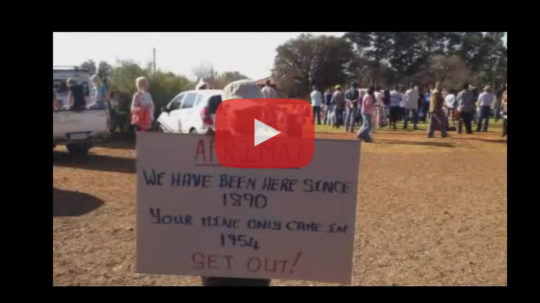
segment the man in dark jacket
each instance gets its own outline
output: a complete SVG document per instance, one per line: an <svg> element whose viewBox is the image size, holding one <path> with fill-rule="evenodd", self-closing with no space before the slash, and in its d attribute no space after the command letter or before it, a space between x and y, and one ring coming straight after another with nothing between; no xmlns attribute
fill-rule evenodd
<svg viewBox="0 0 540 303"><path fill-rule="evenodd" d="M334 128L339 128L342 123L343 125L343 115L345 108L345 96L340 85L335 86L335 91L332 97L331 102L333 104L335 108L334 113L335 111Z"/></svg>
<svg viewBox="0 0 540 303"><path fill-rule="evenodd" d="M68 88L68 93L67 106L69 110L81 111L86 109L86 102L84 94L83 87L77 83L74 79L67 79L66 84Z"/></svg>

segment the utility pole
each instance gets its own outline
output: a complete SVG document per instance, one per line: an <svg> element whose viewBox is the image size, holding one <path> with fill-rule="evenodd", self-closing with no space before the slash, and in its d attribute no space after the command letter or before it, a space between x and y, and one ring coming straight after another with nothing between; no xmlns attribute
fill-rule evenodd
<svg viewBox="0 0 540 303"><path fill-rule="evenodd" d="M157 49L153 48L153 75L155 75L156 71L156 50Z"/></svg>

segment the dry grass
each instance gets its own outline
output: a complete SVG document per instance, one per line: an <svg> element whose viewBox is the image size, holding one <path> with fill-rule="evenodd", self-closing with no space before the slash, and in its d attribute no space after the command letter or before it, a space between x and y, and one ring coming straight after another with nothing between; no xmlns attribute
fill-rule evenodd
<svg viewBox="0 0 540 303"><path fill-rule="evenodd" d="M451 139L427 139L424 132L396 132L385 130L375 130L375 143L362 145L353 285L507 285L507 183L506 140L499 137L499 129L485 133L461 136L450 131ZM199 277L136 274L134 270L135 258L135 183L133 150L121 144L93 148L89 157L84 160L71 159L63 146L56 147L53 171L54 198L53 239L53 285L201 285ZM271 285L329 285L333 284L302 281L273 280ZM317 137L354 139L354 134L332 133L319 133Z"/></svg>

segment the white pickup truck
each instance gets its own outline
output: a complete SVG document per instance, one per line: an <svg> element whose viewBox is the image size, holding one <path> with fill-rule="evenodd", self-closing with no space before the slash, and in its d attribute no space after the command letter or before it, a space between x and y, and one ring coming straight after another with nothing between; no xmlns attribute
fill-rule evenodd
<svg viewBox="0 0 540 303"><path fill-rule="evenodd" d="M73 111L59 110L61 111L53 111L53 148L58 143L65 143L70 154L75 155L83 155L87 154L89 149L94 141L103 137L109 133L109 114L107 110L95 110Z"/></svg>

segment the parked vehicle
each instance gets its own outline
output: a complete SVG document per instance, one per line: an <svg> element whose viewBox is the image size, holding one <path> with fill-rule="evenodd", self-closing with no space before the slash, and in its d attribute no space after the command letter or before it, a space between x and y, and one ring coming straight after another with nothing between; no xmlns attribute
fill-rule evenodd
<svg viewBox="0 0 540 303"><path fill-rule="evenodd" d="M109 115L107 110L91 110L77 111L59 110L53 112L53 148L59 143L65 143L70 154L75 155L86 155L93 142L102 138L109 133Z"/></svg>
<svg viewBox="0 0 540 303"><path fill-rule="evenodd" d="M164 132L188 133L203 134L215 131L215 115L218 107L222 100L221 96L222 90L191 90L180 93L176 96L164 107L156 122L157 129Z"/></svg>
<svg viewBox="0 0 540 303"><path fill-rule="evenodd" d="M61 106L67 105L67 101L68 89L66 85L66 80L69 78L73 79L83 87L83 89L87 104L89 103L90 95L91 81L90 79L91 75L89 71L81 69L77 69L76 67L54 67L53 70L53 89L56 93L57 98L60 102Z"/></svg>

